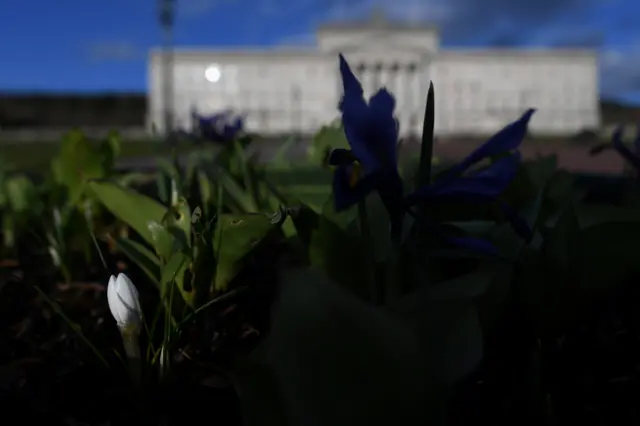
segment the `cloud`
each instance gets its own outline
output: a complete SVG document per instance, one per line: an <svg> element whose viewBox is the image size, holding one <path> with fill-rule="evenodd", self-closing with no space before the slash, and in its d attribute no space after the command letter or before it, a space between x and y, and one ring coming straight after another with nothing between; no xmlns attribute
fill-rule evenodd
<svg viewBox="0 0 640 426"><path fill-rule="evenodd" d="M86 53L89 59L93 62L124 62L135 61L144 58L145 54L140 47L132 43L125 41L102 41L89 44L86 49Z"/></svg>
<svg viewBox="0 0 640 426"><path fill-rule="evenodd" d="M601 92L604 97L618 98L624 100L634 100L637 102L640 98L640 40L630 45L617 48L607 48L602 50L600 54L601 76Z"/></svg>
<svg viewBox="0 0 640 426"><path fill-rule="evenodd" d="M640 47L631 45L629 39L640 39L640 9L634 6L635 0L475 0L335 0L328 7L313 17L310 27L316 26L320 23L337 19L348 20L366 18L374 7L380 8L392 19L430 22L439 26L444 47L456 46L473 47L522 47L527 46L552 47L592 48L601 52L601 84L603 93L607 96L625 97L634 92L640 101ZM312 39L313 27L304 33L293 34L285 37L286 42L298 40L307 45ZM267 0L276 4L285 0ZM281 8L281 14L287 14L287 8Z"/></svg>

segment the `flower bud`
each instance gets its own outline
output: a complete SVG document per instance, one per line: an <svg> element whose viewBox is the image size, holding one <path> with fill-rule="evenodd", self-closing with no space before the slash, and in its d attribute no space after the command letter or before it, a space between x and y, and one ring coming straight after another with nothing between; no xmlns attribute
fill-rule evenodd
<svg viewBox="0 0 640 426"><path fill-rule="evenodd" d="M139 301L138 291L130 279L125 274L120 273L117 278L112 275L109 281L107 291L108 304L111 312L121 332L129 334L139 334L140 328L142 321L142 314Z"/></svg>

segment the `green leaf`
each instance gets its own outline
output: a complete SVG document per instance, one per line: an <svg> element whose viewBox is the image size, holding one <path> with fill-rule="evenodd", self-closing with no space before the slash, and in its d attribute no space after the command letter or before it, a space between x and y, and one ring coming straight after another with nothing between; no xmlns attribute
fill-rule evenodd
<svg viewBox="0 0 640 426"><path fill-rule="evenodd" d="M338 213L333 210L333 203L330 199L325 205L323 214L318 214L309 208L302 208L293 218L299 236L307 249L310 264L322 270L335 282L351 291L359 297L366 299L369 295L371 290L368 286L365 277L367 270L371 268L371 263L366 263L369 259L361 238L357 233L351 232L355 226L355 222L357 213L352 210L344 213Z"/></svg>
<svg viewBox="0 0 640 426"><path fill-rule="evenodd" d="M3 246L7 248L14 248L16 241L16 222L14 217L14 213L5 212L5 213L1 215L2 221L2 237Z"/></svg>
<svg viewBox="0 0 640 426"><path fill-rule="evenodd" d="M86 183L91 180L105 178L107 174L105 167L106 155L100 148L93 145L80 131L74 130L64 137L58 154L54 159L52 163L52 169L56 182L66 187L68 193L67 198L69 204L76 204L80 199L84 192Z"/></svg>
<svg viewBox="0 0 640 426"><path fill-rule="evenodd" d="M152 245L162 260L166 261L171 257L174 252L180 252L185 251L185 247L180 240L178 240L174 234L164 226L159 223L151 220L148 224L148 229L151 235Z"/></svg>
<svg viewBox="0 0 640 426"><path fill-rule="evenodd" d="M200 199L203 205L202 206L205 212L208 212L210 208L214 205L215 201L215 190L214 186L209 179L205 172L198 170L197 175L200 193Z"/></svg>
<svg viewBox="0 0 640 426"><path fill-rule="evenodd" d="M192 307L195 309L210 303L209 296L213 293L216 270L215 266L215 254L212 242L213 239L211 227L206 227L202 235L198 235L194 242L193 253L194 260L192 271L192 285L194 292Z"/></svg>
<svg viewBox="0 0 640 426"><path fill-rule="evenodd" d="M314 135L312 142L308 150L307 156L310 161L315 164L320 164L323 162L326 155L330 150L340 148L349 149L349 144L344 133L343 127L339 123L338 125L324 126Z"/></svg>
<svg viewBox="0 0 640 426"><path fill-rule="evenodd" d="M580 259L576 262L578 266L577 270L579 279L582 283L582 287L587 304L599 299L614 290L619 286L634 282L640 271L640 262L638 262L638 243L640 239L640 221L619 221L603 222L583 228L581 235L581 244Z"/></svg>
<svg viewBox="0 0 640 426"><path fill-rule="evenodd" d="M241 270L248 255L258 246L274 227L270 218L265 215L257 214L224 214L219 217L214 228L213 244L216 256L215 290L219 292L227 289L231 281Z"/></svg>
<svg viewBox="0 0 640 426"><path fill-rule="evenodd" d="M172 284L176 286L184 301L187 305L193 308L193 299L194 295L191 280L187 280L185 275L191 264L191 259L188 255L178 252L173 254L166 264L162 267L161 276L161 296L165 301L169 296ZM172 305L172 312L177 312L178 305ZM173 303L177 303L174 297Z"/></svg>
<svg viewBox="0 0 640 426"><path fill-rule="evenodd" d="M434 91L433 82L430 82L426 103L425 114L423 121L423 125L421 141L421 148L418 172L415 187L418 188L429 184L431 180L431 172L433 153L435 113Z"/></svg>
<svg viewBox="0 0 640 426"><path fill-rule="evenodd" d="M118 249L123 253L143 271L156 286L160 290L160 262L157 256L151 251L141 244L126 238L118 238L116 242Z"/></svg>
<svg viewBox="0 0 640 426"><path fill-rule="evenodd" d="M7 179L5 183L6 197L11 210L16 213L26 213L34 215L40 214L36 206L38 200L36 188L30 179L22 175L17 175Z"/></svg>
<svg viewBox="0 0 640 426"><path fill-rule="evenodd" d="M449 388L472 372L481 362L483 354L483 335L477 311L472 301L466 300L445 302L431 299L431 295L427 292L414 292L404 297L390 307L391 312L413 330L422 346L428 370L434 375L433 379L445 388Z"/></svg>
<svg viewBox="0 0 640 426"><path fill-rule="evenodd" d="M293 136L286 139L279 147L275 154L270 161L271 164L278 166L288 165L291 161L288 156L289 152L293 146L297 144L297 137Z"/></svg>
<svg viewBox="0 0 640 426"><path fill-rule="evenodd" d="M163 218L167 211L167 208L151 198L129 189L123 188L111 182L105 181L93 181L89 183L89 187L96 196L109 211L136 231L147 242L151 245L155 245L152 233L149 227L150 223L161 223Z"/></svg>
<svg viewBox="0 0 640 426"><path fill-rule="evenodd" d="M169 208L162 219L162 223L165 229L169 231L180 244L183 250L188 250L191 246L191 239L192 235L191 226L191 211L186 199L182 198L178 199L177 203Z"/></svg>
<svg viewBox="0 0 640 426"><path fill-rule="evenodd" d="M637 209L622 207L611 205L601 205L595 204L593 205L582 205L577 211L580 227L584 229L594 226L610 223L624 223L635 224L640 222L640 213Z"/></svg>
<svg viewBox="0 0 640 426"><path fill-rule="evenodd" d="M566 266L570 264L572 257L579 253L581 246L579 239L580 235L580 227L576 209L571 201L561 213L546 238L543 247L543 251L544 255L552 259L561 265Z"/></svg>
<svg viewBox="0 0 640 426"><path fill-rule="evenodd" d="M584 284L577 273L584 266L583 253L584 245L575 206L571 201L557 217L548 222L548 228L543 233L544 239L539 251L529 248L524 249L519 260L519 270L514 284L519 303L525 307L527 315L539 334L545 337L555 337L579 323L581 310L584 306L583 302L591 298L584 290Z"/></svg>
<svg viewBox="0 0 640 426"><path fill-rule="evenodd" d="M240 208L242 213L258 212L258 208L252 194L246 190L226 171L220 168L216 174L219 184L221 184L227 196L236 203L236 205Z"/></svg>
<svg viewBox="0 0 640 426"><path fill-rule="evenodd" d="M415 291L413 297L418 299L421 298L435 302L443 301L444 302L470 300L483 295L488 290L496 275L496 267L495 262L488 261L483 263L476 271L433 285L422 286Z"/></svg>
<svg viewBox="0 0 640 426"><path fill-rule="evenodd" d="M280 294L274 306L271 332L259 349L251 358L253 365L261 368L263 374L243 377L245 383L240 383L241 394L246 388L251 399L245 400L245 408L262 424L263 417L273 421L288 420L286 426L330 425L335 426L409 424L431 424L429 404L444 394L430 387L431 382L424 367L423 354L415 335L405 326L384 310L372 307L330 282L318 271L302 270L288 273L283 280ZM278 407L264 407L264 400L282 404ZM264 416L255 410L264 410ZM373 377L376 386L370 385Z"/></svg>

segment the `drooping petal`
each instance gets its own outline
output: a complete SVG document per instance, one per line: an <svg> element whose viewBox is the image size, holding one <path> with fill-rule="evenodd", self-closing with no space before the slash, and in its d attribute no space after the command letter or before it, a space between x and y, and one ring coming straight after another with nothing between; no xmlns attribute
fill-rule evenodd
<svg viewBox="0 0 640 426"><path fill-rule="evenodd" d="M615 150L628 162L637 170L640 171L640 157L634 154L634 152L626 146L622 139L623 127L618 127L615 131L612 137L612 144Z"/></svg>
<svg viewBox="0 0 640 426"><path fill-rule="evenodd" d="M336 211L342 211L355 205L376 189L378 182L378 174L369 174L364 176L354 183L352 173L352 165L343 165L337 167L334 173L333 182L333 190L334 206Z"/></svg>
<svg viewBox="0 0 640 426"><path fill-rule="evenodd" d="M502 193L516 176L520 160L520 153L514 153L514 154L501 158L486 168L470 176L461 176L451 180L436 181L434 184L425 186L420 188L405 198L405 204L412 205L419 202L433 202L435 198L454 198L462 200L467 199L471 202L475 195L482 197L496 197Z"/></svg>
<svg viewBox="0 0 640 426"><path fill-rule="evenodd" d="M536 109L529 109L517 120L509 124L502 129L474 151L450 171L447 175L452 177L461 174L475 164L486 158L494 156L518 148L526 135L529 122Z"/></svg>

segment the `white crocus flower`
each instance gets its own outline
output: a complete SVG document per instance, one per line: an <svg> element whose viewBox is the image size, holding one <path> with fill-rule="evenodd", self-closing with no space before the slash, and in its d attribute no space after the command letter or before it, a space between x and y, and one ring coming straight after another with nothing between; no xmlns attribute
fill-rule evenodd
<svg viewBox="0 0 640 426"><path fill-rule="evenodd" d="M129 358L139 358L140 354L138 338L140 333L142 321L142 314L139 301L139 295L137 290L132 281L125 274L120 273L117 278L112 275L109 280L107 291L108 305L122 336L126 353Z"/></svg>

